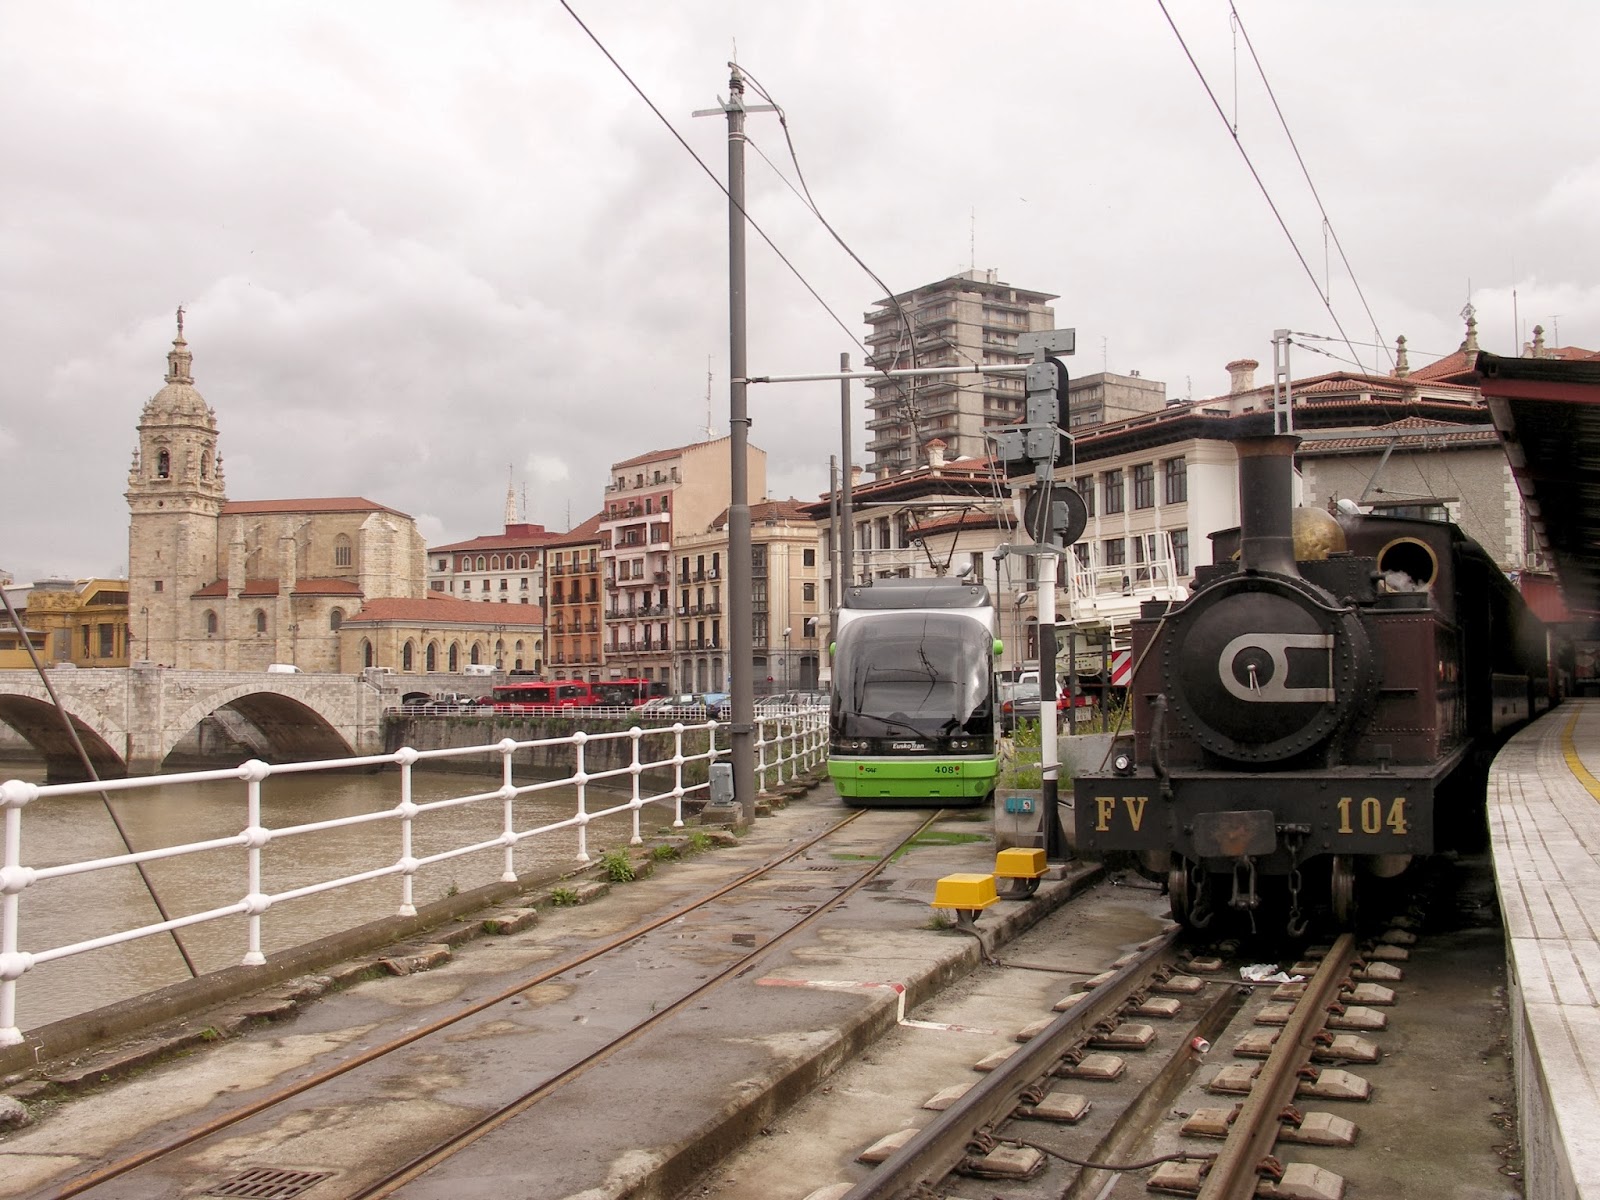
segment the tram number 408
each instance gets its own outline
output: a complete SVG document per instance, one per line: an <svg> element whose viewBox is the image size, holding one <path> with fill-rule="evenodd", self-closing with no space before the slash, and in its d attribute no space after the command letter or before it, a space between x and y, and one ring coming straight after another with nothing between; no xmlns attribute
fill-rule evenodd
<svg viewBox="0 0 1600 1200"><path fill-rule="evenodd" d="M1339 823L1337 832L1341 834L1359 833L1373 835L1387 832L1404 836L1408 831L1405 797L1396 797L1386 803L1377 797L1369 796L1360 799L1344 796L1337 801Z"/></svg>

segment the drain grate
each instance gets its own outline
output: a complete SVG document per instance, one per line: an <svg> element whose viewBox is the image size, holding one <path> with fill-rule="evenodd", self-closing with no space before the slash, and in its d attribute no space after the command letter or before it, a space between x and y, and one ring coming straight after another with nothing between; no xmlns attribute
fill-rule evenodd
<svg viewBox="0 0 1600 1200"><path fill-rule="evenodd" d="M808 865L803 869L813 872L836 872L841 868L836 864L829 864L827 865Z"/></svg>
<svg viewBox="0 0 1600 1200"><path fill-rule="evenodd" d="M208 1189L202 1195L224 1197L247 1197L256 1200L290 1200L301 1195L317 1183L331 1176L331 1172L296 1171L271 1168L250 1168Z"/></svg>

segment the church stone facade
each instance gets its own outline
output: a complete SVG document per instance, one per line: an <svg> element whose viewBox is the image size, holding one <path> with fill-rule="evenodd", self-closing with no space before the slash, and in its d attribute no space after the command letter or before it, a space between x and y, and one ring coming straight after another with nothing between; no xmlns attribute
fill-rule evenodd
<svg viewBox="0 0 1600 1200"><path fill-rule="evenodd" d="M304 671L352 672L381 663L367 639L341 629L369 600L420 599L425 595L425 543L410 516L360 497L229 502L226 497L216 415L195 388L180 312L164 385L143 407L126 497L129 504L129 622L136 659L183 669L262 670L270 663L294 664Z"/></svg>

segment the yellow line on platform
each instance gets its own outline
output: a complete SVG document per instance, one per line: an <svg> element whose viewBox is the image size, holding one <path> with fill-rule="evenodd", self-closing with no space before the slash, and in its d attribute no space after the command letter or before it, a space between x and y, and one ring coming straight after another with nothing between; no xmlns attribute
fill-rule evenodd
<svg viewBox="0 0 1600 1200"><path fill-rule="evenodd" d="M1600 781L1586 769L1577 753L1573 737L1573 733L1582 709L1575 712L1561 735L1562 750L1567 764L1574 776L1588 791L1593 798L1600 802Z"/></svg>

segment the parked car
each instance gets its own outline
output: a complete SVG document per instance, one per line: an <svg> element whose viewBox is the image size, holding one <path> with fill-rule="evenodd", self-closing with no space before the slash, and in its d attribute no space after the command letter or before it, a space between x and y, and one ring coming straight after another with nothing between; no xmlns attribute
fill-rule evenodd
<svg viewBox="0 0 1600 1200"><path fill-rule="evenodd" d="M999 686L999 711L1001 732L1005 734L1014 733L1019 723L1025 721L1037 723L1040 719L1041 701L1040 684L1035 680L1030 682L1002 682Z"/></svg>

